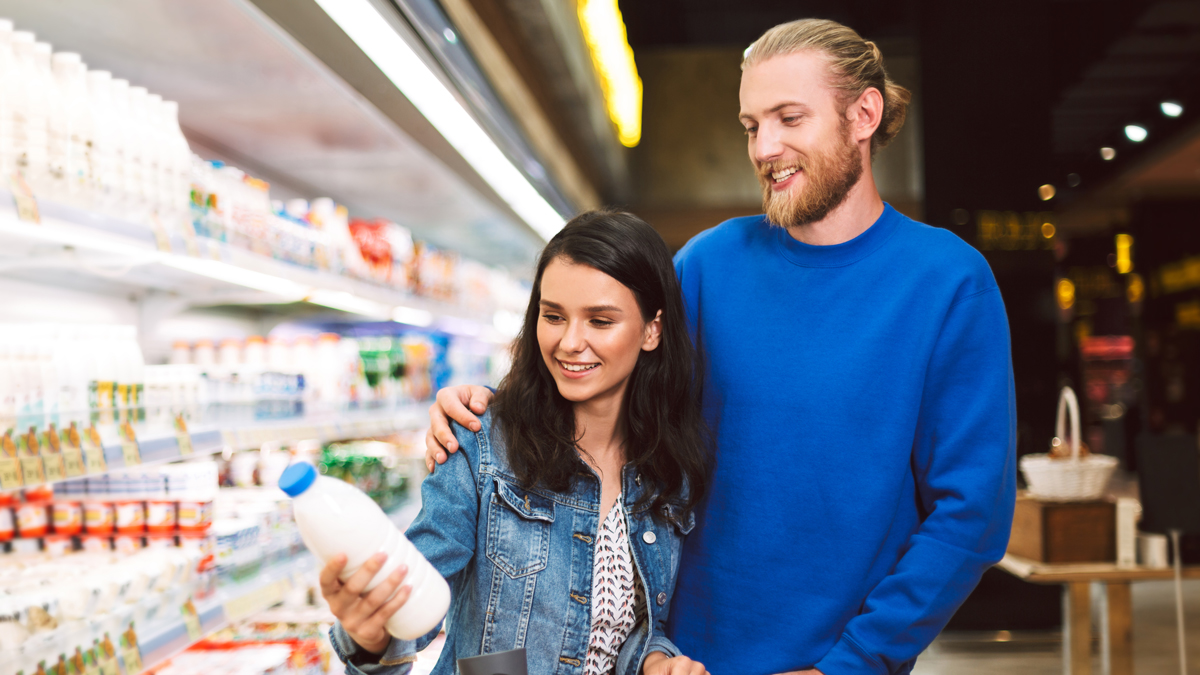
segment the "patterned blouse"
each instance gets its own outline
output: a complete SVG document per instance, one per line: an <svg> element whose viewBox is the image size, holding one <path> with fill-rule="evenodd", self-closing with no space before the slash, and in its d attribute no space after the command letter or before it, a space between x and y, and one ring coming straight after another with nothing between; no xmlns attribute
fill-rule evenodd
<svg viewBox="0 0 1200 675"><path fill-rule="evenodd" d="M623 507L619 497L600 527L593 565L592 620L584 675L607 675L613 672L618 652L640 617L646 616L644 589L636 574L632 559Z"/></svg>

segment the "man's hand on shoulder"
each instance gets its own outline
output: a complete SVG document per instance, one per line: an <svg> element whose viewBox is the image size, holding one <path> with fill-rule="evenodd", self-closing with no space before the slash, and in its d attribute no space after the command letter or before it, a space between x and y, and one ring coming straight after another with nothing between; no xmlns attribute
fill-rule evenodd
<svg viewBox="0 0 1200 675"><path fill-rule="evenodd" d="M487 387L472 385L461 385L440 390L429 410L431 424L426 436L426 465L431 474L437 465L446 462L449 455L458 450L458 444L450 425L452 420L473 431L478 431L482 426L476 415L484 414L494 395Z"/></svg>

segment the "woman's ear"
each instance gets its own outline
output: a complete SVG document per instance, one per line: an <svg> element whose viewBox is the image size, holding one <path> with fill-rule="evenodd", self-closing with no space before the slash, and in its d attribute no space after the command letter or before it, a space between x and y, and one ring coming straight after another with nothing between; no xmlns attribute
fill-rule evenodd
<svg viewBox="0 0 1200 675"><path fill-rule="evenodd" d="M661 320L662 312L660 309L654 318L646 324L644 341L642 347L642 351L652 351L657 348L661 340L662 323Z"/></svg>

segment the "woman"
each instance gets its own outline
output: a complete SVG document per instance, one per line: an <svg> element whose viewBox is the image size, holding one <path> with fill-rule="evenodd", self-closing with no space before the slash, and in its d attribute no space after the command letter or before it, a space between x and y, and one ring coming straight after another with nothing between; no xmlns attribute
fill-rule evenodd
<svg viewBox="0 0 1200 675"><path fill-rule="evenodd" d="M514 345L514 362L478 432L455 426L460 451L422 483L423 509L408 532L409 538L451 584L453 598L447 619L447 640L434 675L454 673L455 659L525 647L531 674L578 673L585 675L702 675L705 667L682 656L663 633L684 537L695 525L692 510L708 483L709 456L703 440L696 355L687 334L679 287L667 247L650 226L629 213L601 211L578 215L548 243L539 260L523 328ZM339 620L332 633L336 650L353 672L401 673L436 633L411 643L389 637L382 625L408 599L401 569L365 596L360 594L384 561L381 553L343 584L338 579L346 558L333 558L321 574L322 592Z"/></svg>

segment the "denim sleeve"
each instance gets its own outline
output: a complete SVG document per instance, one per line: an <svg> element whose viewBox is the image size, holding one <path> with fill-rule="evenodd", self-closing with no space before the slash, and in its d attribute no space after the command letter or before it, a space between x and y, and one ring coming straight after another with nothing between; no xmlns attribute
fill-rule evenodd
<svg viewBox="0 0 1200 675"><path fill-rule="evenodd" d="M880 675L900 671L927 647L978 582L983 572L1004 555L1011 527L1015 497L1015 399L1007 319L999 290L993 287L959 300L948 312L928 370L911 460L922 508L927 514L895 568L870 592L859 614L848 622L839 640L815 668L830 675Z"/></svg>
<svg viewBox="0 0 1200 675"><path fill-rule="evenodd" d="M416 641L404 641L393 638L384 654L379 657L376 663L354 663L364 655L361 649L345 631L338 621L330 630L330 639L334 650L338 657L345 665L346 675L408 675L416 658ZM432 634L436 636L436 629Z"/></svg>
<svg viewBox="0 0 1200 675"><path fill-rule="evenodd" d="M477 485L477 471L481 449L477 435L453 423L461 448L421 484L422 508L405 535L450 584L453 605L455 593L462 575L475 553L479 495ZM418 651L423 649L438 635L438 628L416 640L392 639L387 650L376 663L354 665L351 661L362 655L358 646L338 622L329 633L335 650L351 675L407 675Z"/></svg>

